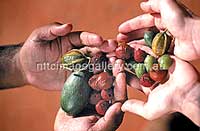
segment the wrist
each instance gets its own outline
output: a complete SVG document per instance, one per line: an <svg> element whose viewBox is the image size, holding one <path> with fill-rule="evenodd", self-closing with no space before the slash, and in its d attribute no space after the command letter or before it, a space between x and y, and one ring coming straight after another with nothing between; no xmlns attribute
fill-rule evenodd
<svg viewBox="0 0 200 131"><path fill-rule="evenodd" d="M0 77L0 89L5 89L22 86L26 84L26 81L25 76L21 67L21 66L19 58L19 52L21 48L21 45L11 45L7 46L1 46L0 49L0 72L1 70Z"/></svg>
<svg viewBox="0 0 200 131"><path fill-rule="evenodd" d="M184 94L184 97L180 105L178 107L177 105L176 111L180 112L189 118L196 124L199 126L200 126L200 116L199 118L200 114L200 84L199 82L195 82L197 83L192 84L190 90L189 92L188 90L188 92Z"/></svg>
<svg viewBox="0 0 200 131"><path fill-rule="evenodd" d="M16 60L14 60L16 63L16 69L19 74L19 75L21 78L19 81L19 86L22 86L27 84L28 83L26 77L25 73L22 67L20 56L20 48L19 51L15 54L14 59Z"/></svg>

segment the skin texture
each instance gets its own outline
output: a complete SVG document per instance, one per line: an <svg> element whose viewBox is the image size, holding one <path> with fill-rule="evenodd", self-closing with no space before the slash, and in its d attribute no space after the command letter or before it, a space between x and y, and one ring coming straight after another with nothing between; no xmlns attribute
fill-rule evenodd
<svg viewBox="0 0 200 131"><path fill-rule="evenodd" d="M55 64L60 64L61 60L61 56L68 51L74 48L79 49L92 55L96 52L101 51L101 46L109 45L110 49L115 49L116 46L114 41L111 40L105 41L99 36L95 34L87 32L71 32L72 28L72 24L65 24L63 25L56 23L47 25L34 30L25 42L19 52L19 56L21 68L24 75L26 79L25 84L30 84L42 89L51 90L59 90L63 87L64 82L69 74L66 70L58 69L55 68ZM48 66L45 67L40 65L44 63ZM94 47L98 46L99 48ZM53 63L54 67L52 68Z"/></svg>
<svg viewBox="0 0 200 131"><path fill-rule="evenodd" d="M12 46L7 46L1 47L1 64L0 62L1 71L11 74L13 79L24 78L19 81L14 81L10 82L10 77L8 78L1 74L3 76L0 80L2 89L10 88L10 86L14 87L29 84L42 89L51 90L60 90L62 87L66 79L69 72L66 73L66 70L54 70L50 68L46 67L46 69L38 70L36 64L45 62L54 64L56 63L60 64L60 57L66 52L74 48L82 50L84 53L88 53L91 56L100 51L109 53L116 49L117 43L113 40L104 40L99 36L95 34L87 32L71 32L72 28L72 24L66 24L52 23L54 24L46 25L34 30L28 38L22 45L14 47ZM55 123L55 130L58 131L70 130L77 131L84 130L113 131L117 129L121 123L123 118L123 113L121 110L122 102L126 101L126 86L125 82L126 80L124 72L117 73L116 71L115 79L122 82L118 83L116 81L115 94L115 102L107 111L104 117L100 117L95 114L91 111L85 110L88 112L82 112L79 117L74 118L67 115L61 108L58 112ZM3 81L8 86L2 86ZM118 63L123 64L123 62L119 59ZM3 66L7 60L6 66ZM16 63L13 68L13 63Z"/></svg>
<svg viewBox="0 0 200 131"><path fill-rule="evenodd" d="M191 11L182 4L173 0L149 0L141 3L141 8L145 13L132 19L126 21L120 25L118 29L119 31L117 38L118 41L124 41L133 43L138 44L144 44L144 40L139 41L135 39L139 39L143 37L145 31L149 30L151 28L156 27L161 30L163 30L167 28L170 33L175 37L175 43L174 54L178 57L180 58L188 61L198 59L200 56L200 51L199 53L200 48L199 39L200 37L198 31L199 33L200 27L200 21L199 17L195 16Z"/></svg>
<svg viewBox="0 0 200 131"><path fill-rule="evenodd" d="M150 88L144 87L139 85L139 81L136 77L130 76L129 75L127 79L130 86L139 90L143 92L148 98L149 99L145 102L136 99L128 100L124 103L122 107L122 111L126 111L134 113L139 115L149 120L153 120L158 118L168 113L177 112L177 111L182 113L188 117L196 124L200 127L199 111L200 113L200 95L199 90L200 88L199 77L198 73L192 65L187 62L183 61L177 57L173 56L174 62L172 66L170 67L169 72L169 77L168 81L163 84L161 84L154 89L152 91ZM180 76L181 73L181 78Z"/></svg>
<svg viewBox="0 0 200 131"><path fill-rule="evenodd" d="M57 116L55 121L54 130L57 131L83 131L113 131L117 129L121 123L123 118L123 114L121 110L122 102L124 102L125 101L127 97L126 90L126 77L123 68L119 69L119 67L123 67L123 63L124 64L122 60L116 60L114 65L113 70L115 73L116 80L115 82L114 95L115 103L111 106L109 108L106 113L103 117L97 116L98 115L94 113L88 109L87 111L87 115L81 115L80 113L80 117L73 117L68 115L61 109L58 111Z"/></svg>
<svg viewBox="0 0 200 131"><path fill-rule="evenodd" d="M136 88L141 91L148 96L148 100L146 102L140 101L135 99L126 101L123 105L122 108L123 111L128 111L142 116L147 119L152 120L160 117L168 113L178 111L182 113L191 119L195 123L200 127L199 111L200 113L200 100L198 72L194 69L192 65L187 62L183 61L184 60L190 61L191 60L199 59L200 55L200 49L199 38L200 38L198 33L196 33L200 31L199 17L195 16L189 9L179 2L172 0L148 0L141 3L141 9L145 12L144 14L134 18L126 21L120 25L118 29L119 31L117 38L118 41L123 41L128 42L129 45L134 48L140 48L145 50L150 53L153 53L150 49L144 46L144 40L142 39L145 31L155 27L161 30L167 29L175 38L175 44L174 53L177 57L172 57L174 60L174 64L169 70L169 80L165 83L160 85L151 91L149 88L141 87L139 84L139 80L132 76L127 76L127 79L130 86Z"/></svg>

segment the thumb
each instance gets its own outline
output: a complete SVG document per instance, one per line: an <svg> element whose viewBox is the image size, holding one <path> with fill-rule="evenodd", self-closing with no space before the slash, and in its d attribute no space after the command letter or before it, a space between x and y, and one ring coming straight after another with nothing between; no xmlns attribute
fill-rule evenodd
<svg viewBox="0 0 200 131"><path fill-rule="evenodd" d="M147 109L145 107L145 103L142 101L134 99L130 100L128 100L122 105L121 110L124 112L130 112L141 116L146 118L146 113Z"/></svg>
<svg viewBox="0 0 200 131"><path fill-rule="evenodd" d="M177 30L179 30L183 28L185 23L184 20L184 19L186 15L185 13L179 5L175 0L161 0L160 3L160 11L162 19L162 20L166 26L173 35L178 35L177 32ZM174 28L175 27L177 28Z"/></svg>
<svg viewBox="0 0 200 131"><path fill-rule="evenodd" d="M55 23L51 24L48 25L44 26L43 26L33 31L33 32L30 37L32 40L36 41L51 40L52 40L58 37L59 36L63 36L70 32L72 29L72 24L66 24Z"/></svg>

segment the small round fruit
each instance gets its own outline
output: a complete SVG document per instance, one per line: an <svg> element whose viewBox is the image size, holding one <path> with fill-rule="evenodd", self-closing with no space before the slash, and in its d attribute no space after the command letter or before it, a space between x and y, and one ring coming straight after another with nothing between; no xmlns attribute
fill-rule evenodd
<svg viewBox="0 0 200 131"><path fill-rule="evenodd" d="M128 59L129 59L132 51L130 47L129 46L125 44L122 44L118 46L115 51L116 57L119 59L125 59L123 60Z"/></svg>
<svg viewBox="0 0 200 131"><path fill-rule="evenodd" d="M96 104L95 108L98 114L103 115L105 114L110 105L108 101L102 100L101 100Z"/></svg>
<svg viewBox="0 0 200 131"><path fill-rule="evenodd" d="M134 53L134 60L137 62L143 62L146 56L146 52L142 51L144 50L139 49L137 50L135 50Z"/></svg>
<svg viewBox="0 0 200 131"><path fill-rule="evenodd" d="M109 89L105 89L101 91L101 95L102 99L106 100L107 101L112 100L114 95L113 93L113 89L111 88Z"/></svg>
<svg viewBox="0 0 200 131"><path fill-rule="evenodd" d="M167 54L163 55L158 59L159 66L161 71L162 70L168 70L172 64L173 62L172 58L169 58L171 57Z"/></svg>
<svg viewBox="0 0 200 131"><path fill-rule="evenodd" d="M147 73L145 73L145 75L144 73L140 79L140 85L144 86L145 87L151 87L155 82L151 79L149 74Z"/></svg>
<svg viewBox="0 0 200 131"><path fill-rule="evenodd" d="M161 82L166 78L168 71L166 70L152 70L148 73L150 74L150 78L155 81L157 82Z"/></svg>
<svg viewBox="0 0 200 131"><path fill-rule="evenodd" d="M100 92L94 91L92 91L90 95L89 102L90 104L95 105L102 99L101 96Z"/></svg>
<svg viewBox="0 0 200 131"><path fill-rule="evenodd" d="M144 61L144 64L147 72L149 72L153 65L153 64L156 60L153 56L149 55L147 55Z"/></svg>
<svg viewBox="0 0 200 131"><path fill-rule="evenodd" d="M135 69L136 76L139 78L141 78L141 77L145 72L145 68L144 64L140 63L136 64L138 65L134 65L136 66Z"/></svg>
<svg viewBox="0 0 200 131"><path fill-rule="evenodd" d="M91 88L93 88L95 90L99 91L103 89L107 89L112 87L113 83L113 77L111 75L110 76L108 72L102 72L102 73L94 75L90 78L88 82Z"/></svg>

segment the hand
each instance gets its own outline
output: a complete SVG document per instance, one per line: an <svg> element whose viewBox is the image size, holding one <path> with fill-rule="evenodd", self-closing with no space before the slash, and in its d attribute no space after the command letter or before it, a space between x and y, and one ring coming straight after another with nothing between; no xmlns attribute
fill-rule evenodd
<svg viewBox="0 0 200 131"><path fill-rule="evenodd" d="M89 109L85 109L86 112L80 114L80 117L73 117L68 115L61 109L59 110L56 118L54 127L55 131L113 131L117 129L121 123L123 118L123 114L121 111L122 102L126 100L126 82L125 73L124 73L122 68L119 73L119 66L123 64L121 60L117 60L116 62L116 66L114 66L114 70L112 71L115 71L116 77L114 92L114 98L116 102L111 106L109 108L104 116L102 117L97 116L97 114L93 113L94 112Z"/></svg>
<svg viewBox="0 0 200 131"><path fill-rule="evenodd" d="M95 34L87 32L71 32L72 28L72 24L65 24L63 25L56 23L41 27L33 31L32 33L26 41L20 51L19 55L21 68L23 71L26 79L26 83L33 85L42 89L53 90L60 90L62 87L67 76L66 70L60 69L59 66L62 55L73 48L80 48L84 47L85 49L83 50L89 50L92 48L98 47L99 50L107 51L115 49L116 43L112 41L105 41L99 36Z"/></svg>
<svg viewBox="0 0 200 131"><path fill-rule="evenodd" d="M156 26L158 29L163 30L167 28L170 33L175 37L175 43L174 54L178 57L185 60L192 60L200 58L200 51L199 53L200 47L199 40L200 37L198 32L200 31L200 19L196 16L187 8L182 4L179 2L175 0L149 0L141 3L141 7L144 12L146 12L146 14L141 15L137 17L127 21L123 23L119 26L119 33L118 38L117 36L118 41L124 41L128 42L144 44L144 41L134 41L134 40L142 38L144 34L144 32L148 30L148 29Z"/></svg>
<svg viewBox="0 0 200 131"><path fill-rule="evenodd" d="M177 111L182 113L188 117L194 122L198 125L200 125L199 113L200 111L200 94L199 90L200 86L198 79L198 74L194 67L187 62L181 60L174 56L175 57L171 57L175 60L174 61L173 65L170 67L169 72L169 80L163 84L161 84L151 91L150 88L140 86L139 84L139 80L135 77L133 77L127 78L128 82L130 86L138 89L145 93L148 98L149 99L145 102L136 99L128 100L124 103L122 107L122 111L128 111L139 115L147 119L152 120L160 117L168 113Z"/></svg>

